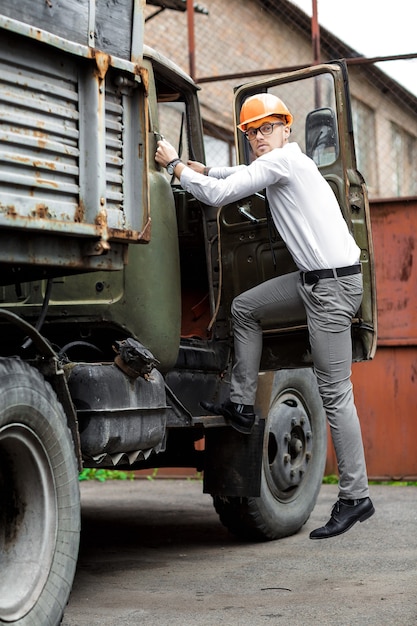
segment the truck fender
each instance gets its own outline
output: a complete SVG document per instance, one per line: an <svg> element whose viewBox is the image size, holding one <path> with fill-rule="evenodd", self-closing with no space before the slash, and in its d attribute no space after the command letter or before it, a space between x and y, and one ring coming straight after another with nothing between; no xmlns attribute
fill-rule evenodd
<svg viewBox="0 0 417 626"><path fill-rule="evenodd" d="M23 336L27 336L34 346L37 352L42 358L33 364L48 381L51 385L57 397L63 408L72 437L79 471L82 469L82 461L77 418L76 413L67 384L64 371L60 368L58 357L50 344L40 333L36 328L11 311L0 309L0 317L18 328L22 331Z"/></svg>

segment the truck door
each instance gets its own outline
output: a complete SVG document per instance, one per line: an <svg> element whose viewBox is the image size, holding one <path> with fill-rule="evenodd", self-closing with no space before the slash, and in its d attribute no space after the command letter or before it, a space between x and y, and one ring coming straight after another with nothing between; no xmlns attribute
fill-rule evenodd
<svg viewBox="0 0 417 626"><path fill-rule="evenodd" d="M287 105L295 116L290 141L296 141L304 152L314 160L336 195L342 213L361 251L361 259L364 281L364 294L362 304L352 325L353 348L353 361L360 361L372 358L376 348L376 306L374 268L368 200L364 180L356 168L354 145L346 67L341 61L280 75L265 81L260 81L242 86L235 92L235 119L238 124L240 108L245 99L254 93L269 92L279 96ZM224 304L228 311L234 296L274 276L294 271L296 267L284 243L267 218L263 190L254 196L223 207L219 216ZM284 319L277 319L264 330L264 346L261 369L271 370L311 365L306 319L295 314ZM241 131L236 131L236 144L239 163L249 164L252 159L249 144Z"/></svg>

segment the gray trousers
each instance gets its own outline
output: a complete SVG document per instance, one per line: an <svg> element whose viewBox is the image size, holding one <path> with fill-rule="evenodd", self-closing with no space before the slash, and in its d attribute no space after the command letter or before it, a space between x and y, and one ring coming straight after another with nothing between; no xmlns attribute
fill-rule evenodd
<svg viewBox="0 0 417 626"><path fill-rule="evenodd" d="M354 401L352 385L350 380L352 359L351 322L360 305L363 291L361 274L338 278L322 279L314 285L302 284L299 271L267 281L237 296L232 305L234 332L235 359L232 374L230 398L233 402L252 405L255 400L262 347L262 325L295 315L297 319L307 319L314 369L320 394L329 424L338 465L339 477L339 497L350 499L364 498L369 495L366 467L360 425Z"/></svg>

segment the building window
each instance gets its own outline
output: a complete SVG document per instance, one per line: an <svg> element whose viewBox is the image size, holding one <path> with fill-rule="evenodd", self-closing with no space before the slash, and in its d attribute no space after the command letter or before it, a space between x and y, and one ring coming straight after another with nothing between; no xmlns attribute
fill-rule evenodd
<svg viewBox="0 0 417 626"><path fill-rule="evenodd" d="M222 128L207 121L208 120L203 120L204 146L205 150L206 162L207 166L232 166L236 164L236 154L234 142L234 134L228 129Z"/></svg>
<svg viewBox="0 0 417 626"><path fill-rule="evenodd" d="M394 195L399 196L408 196L417 195L417 175L415 165L417 161L417 139L394 123L391 123L392 149L392 156L391 158Z"/></svg>
<svg viewBox="0 0 417 626"><path fill-rule="evenodd" d="M352 114L357 167L363 176L370 192L376 193L378 188L377 171L377 153L375 123L375 114L374 110L356 98L352 98Z"/></svg>
<svg viewBox="0 0 417 626"><path fill-rule="evenodd" d="M227 141L219 139L210 135L204 134L204 141L207 165L218 166L230 166L236 163L234 145Z"/></svg>

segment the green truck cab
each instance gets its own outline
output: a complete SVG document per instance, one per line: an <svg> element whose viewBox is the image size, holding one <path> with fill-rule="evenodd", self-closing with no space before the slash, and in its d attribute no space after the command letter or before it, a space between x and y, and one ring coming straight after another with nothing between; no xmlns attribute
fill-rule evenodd
<svg viewBox="0 0 417 626"><path fill-rule="evenodd" d="M115 8L103 3L94 15L87 0L71 1L65 11L37 12L28 0L18 8L11 2L3 2L0 18L0 137L0 273L2 346L0 356L0 469L1 523L0 624L38 625L59 624L70 592L77 559L80 528L79 470L84 467L122 469L193 467L204 473L203 491L211 494L221 521L241 539L274 540L297 532L311 515L320 487L326 459L326 420L314 380L305 319L278 319L264 331L264 348L256 403L257 425L248 438L227 427L222 417L204 415L199 400L223 401L228 395L233 350L230 307L233 296L267 278L294 270L292 259L278 234L270 238L262 189L256 196L222 207L203 206L153 161L157 142L161 134L177 147L182 158L205 161L197 85L173 63L141 43L141 3L127 2ZM296 119L293 136L318 165L337 196L341 210L361 250L365 289L363 303L352 325L354 361L372 359L376 342L376 301L368 203L364 181L356 169L346 69L342 62L305 69L240 87L235 94L235 119L246 96L265 89L291 103ZM251 158L242 134L236 134L237 161L247 164Z"/></svg>

